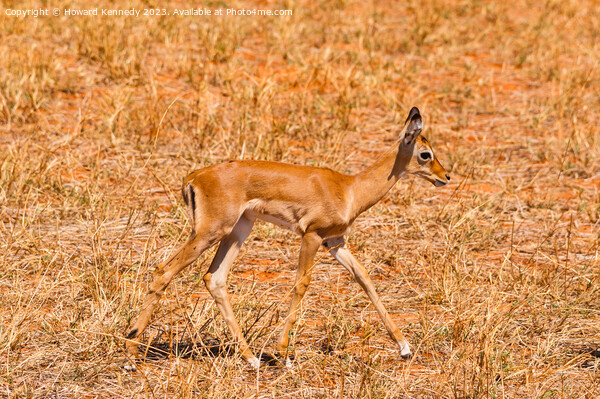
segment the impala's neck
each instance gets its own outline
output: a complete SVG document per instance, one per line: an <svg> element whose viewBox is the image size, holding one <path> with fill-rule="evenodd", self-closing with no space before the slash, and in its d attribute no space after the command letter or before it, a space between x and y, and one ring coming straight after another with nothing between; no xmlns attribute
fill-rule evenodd
<svg viewBox="0 0 600 399"><path fill-rule="evenodd" d="M356 216L365 211L381 200L394 185L404 174L412 155L412 146L409 150L403 146L399 140L394 145L379 157L374 164L364 171L354 176L353 191L355 202L353 209Z"/></svg>

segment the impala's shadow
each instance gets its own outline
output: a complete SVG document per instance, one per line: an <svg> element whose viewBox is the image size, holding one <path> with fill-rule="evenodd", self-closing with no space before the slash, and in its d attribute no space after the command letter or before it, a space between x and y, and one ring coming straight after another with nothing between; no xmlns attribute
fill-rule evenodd
<svg viewBox="0 0 600 399"><path fill-rule="evenodd" d="M148 348L145 354L147 360L156 360L165 359L173 356L185 359L201 359L207 357L228 357L235 354L236 350L234 345L226 343L222 343L218 340L214 339L200 342L181 342L173 343L157 341L153 342ZM268 353L261 353L259 358L262 363L272 365L281 365L279 358Z"/></svg>
<svg viewBox="0 0 600 399"><path fill-rule="evenodd" d="M207 356L212 357L225 357L234 354L234 346L227 344L223 344L216 340L213 340L217 342L175 342L177 343L156 341L149 345L145 356L149 360L155 360L164 359L173 356L185 359L196 359Z"/></svg>
<svg viewBox="0 0 600 399"><path fill-rule="evenodd" d="M589 347L580 350L576 353L579 355L586 355L587 359L580 363L580 367L598 369L600 366L600 348L593 348Z"/></svg>

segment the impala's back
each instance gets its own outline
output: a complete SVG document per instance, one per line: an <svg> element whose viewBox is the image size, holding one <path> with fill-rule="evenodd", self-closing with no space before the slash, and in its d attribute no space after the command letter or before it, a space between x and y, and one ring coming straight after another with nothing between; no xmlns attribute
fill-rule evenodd
<svg viewBox="0 0 600 399"><path fill-rule="evenodd" d="M259 218L300 234L308 231L347 224L349 220L351 200L348 194L353 178L330 169L264 161L234 161L216 165L193 172L184 180L184 191L188 184L195 192L194 198L222 196L232 207L227 211L232 213L232 217L238 217L243 213L252 218ZM198 204L197 199L194 207L205 204ZM335 233L330 231L327 235Z"/></svg>

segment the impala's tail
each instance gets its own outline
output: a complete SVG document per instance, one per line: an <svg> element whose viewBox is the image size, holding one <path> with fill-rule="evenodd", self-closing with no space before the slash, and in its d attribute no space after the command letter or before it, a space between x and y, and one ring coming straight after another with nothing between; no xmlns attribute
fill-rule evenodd
<svg viewBox="0 0 600 399"><path fill-rule="evenodd" d="M195 231L196 207L196 196L193 188L190 183L184 183L182 190L182 195L188 211L188 215L190 219L190 223L192 227L192 231Z"/></svg>

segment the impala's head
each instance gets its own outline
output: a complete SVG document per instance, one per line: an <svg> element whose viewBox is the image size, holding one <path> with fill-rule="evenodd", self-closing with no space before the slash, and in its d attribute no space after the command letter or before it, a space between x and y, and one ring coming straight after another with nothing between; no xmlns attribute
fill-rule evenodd
<svg viewBox="0 0 600 399"><path fill-rule="evenodd" d="M450 176L435 156L431 146L427 139L421 136L423 126L423 122L418 108L413 107L410 111L405 123L406 128L404 136L401 142L403 149L402 153L408 153L410 157L406 170L407 173L416 175L430 182L438 187L448 184Z"/></svg>

